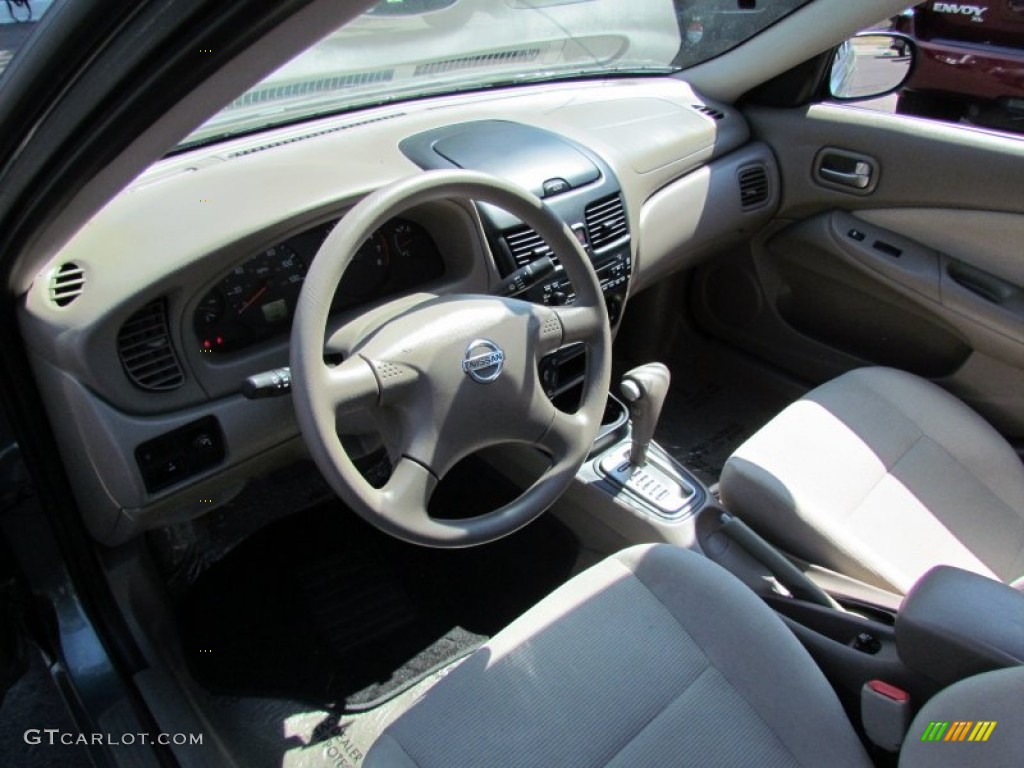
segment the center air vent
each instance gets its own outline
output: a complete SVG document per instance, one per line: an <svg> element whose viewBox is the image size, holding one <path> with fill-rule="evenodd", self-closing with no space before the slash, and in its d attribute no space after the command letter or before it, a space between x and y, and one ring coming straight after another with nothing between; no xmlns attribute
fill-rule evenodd
<svg viewBox="0 0 1024 768"><path fill-rule="evenodd" d="M525 227L505 235L505 240L517 268L527 265L540 258L552 255L551 249L538 233L530 228Z"/></svg>
<svg viewBox="0 0 1024 768"><path fill-rule="evenodd" d="M63 263L53 274L50 283L50 298L57 305L61 307L67 306L82 294L85 282L85 275L83 269L73 262Z"/></svg>
<svg viewBox="0 0 1024 768"><path fill-rule="evenodd" d="M738 174L742 210L747 211L755 209L766 204L770 197L770 183L766 167L762 165L750 165L739 169Z"/></svg>
<svg viewBox="0 0 1024 768"><path fill-rule="evenodd" d="M629 232L624 208L621 196L617 193L609 197L590 203L585 210L585 222L589 237L591 248L596 251L627 236Z"/></svg>
<svg viewBox="0 0 1024 768"><path fill-rule="evenodd" d="M165 299L158 299L148 304L130 317L121 328L117 338L118 353L125 371L133 383L141 389L149 391L168 391L180 387L184 381L184 374L173 346L168 328Z"/></svg>

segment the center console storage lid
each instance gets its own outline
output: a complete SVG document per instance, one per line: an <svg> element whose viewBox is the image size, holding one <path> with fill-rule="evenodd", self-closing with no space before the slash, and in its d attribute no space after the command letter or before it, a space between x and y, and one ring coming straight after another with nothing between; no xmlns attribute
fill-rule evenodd
<svg viewBox="0 0 1024 768"><path fill-rule="evenodd" d="M897 615L895 629L898 654L908 667L944 685L981 672L1024 664L1024 594L995 580L950 566L939 566L927 572L908 593Z"/></svg>

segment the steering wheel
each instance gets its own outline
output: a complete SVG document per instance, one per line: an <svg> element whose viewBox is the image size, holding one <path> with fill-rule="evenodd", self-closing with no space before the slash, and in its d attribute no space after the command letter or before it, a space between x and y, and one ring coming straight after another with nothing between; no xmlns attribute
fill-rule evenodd
<svg viewBox="0 0 1024 768"><path fill-rule="evenodd" d="M462 547L488 542L513 532L540 515L566 490L591 449L607 401L611 367L611 334L599 282L587 256L568 225L535 195L505 180L475 171L428 171L381 188L358 203L332 231L313 260L300 293L292 331L290 359L293 397L298 422L313 458L331 487L353 510L381 530L409 542L436 547ZM471 294L445 295L420 294L391 301L354 320L338 333L356 337L341 364L325 362L325 337L333 295L355 253L380 226L409 207L440 199L479 201L502 208L534 229L551 246L576 290L573 306L549 307L510 298ZM458 461L486 447L510 443L534 446L548 455L550 466L523 494L503 507L469 519L440 519L428 514L428 503L435 486ZM572 342L584 342L587 352L581 405L573 415L561 411L545 396L537 364L546 355ZM378 489L365 480L343 447L339 435L353 411L367 411L379 429L394 466L388 481Z"/></svg>

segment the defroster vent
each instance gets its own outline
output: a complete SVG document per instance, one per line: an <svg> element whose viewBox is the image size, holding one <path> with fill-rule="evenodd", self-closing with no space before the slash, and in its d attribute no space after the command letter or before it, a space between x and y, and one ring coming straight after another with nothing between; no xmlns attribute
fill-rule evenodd
<svg viewBox="0 0 1024 768"><path fill-rule="evenodd" d="M584 217L589 237L591 248L596 251L625 237L629 234L625 211L620 193L591 203L586 206Z"/></svg>
<svg viewBox="0 0 1024 768"><path fill-rule="evenodd" d="M173 345L168 327L166 301L159 299L149 303L130 317L121 328L117 340L118 352L126 374L138 388L149 391L168 391L180 387L184 381L184 374Z"/></svg>

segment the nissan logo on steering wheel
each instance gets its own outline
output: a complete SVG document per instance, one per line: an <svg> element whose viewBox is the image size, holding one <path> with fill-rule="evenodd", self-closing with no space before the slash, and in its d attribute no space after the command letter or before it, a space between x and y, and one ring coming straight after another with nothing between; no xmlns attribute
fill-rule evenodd
<svg viewBox="0 0 1024 768"><path fill-rule="evenodd" d="M462 366L463 371L472 379L480 383L488 383L496 380L502 371L505 359L504 351L492 341L485 339L478 339L473 341L467 346Z"/></svg>

